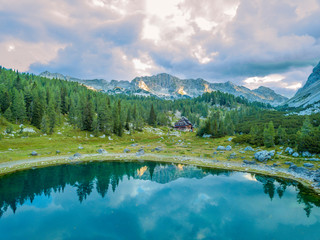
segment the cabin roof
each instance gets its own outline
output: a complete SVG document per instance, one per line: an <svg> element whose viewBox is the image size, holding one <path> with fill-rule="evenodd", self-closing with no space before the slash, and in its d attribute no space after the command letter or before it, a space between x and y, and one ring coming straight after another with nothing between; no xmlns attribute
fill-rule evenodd
<svg viewBox="0 0 320 240"><path fill-rule="evenodd" d="M191 125L192 127L192 124L187 118L183 116L179 121L175 123L175 127L180 127L187 126Z"/></svg>

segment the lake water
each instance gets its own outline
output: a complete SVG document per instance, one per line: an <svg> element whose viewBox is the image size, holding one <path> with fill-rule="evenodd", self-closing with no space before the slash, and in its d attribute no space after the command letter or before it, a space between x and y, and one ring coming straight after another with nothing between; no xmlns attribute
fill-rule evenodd
<svg viewBox="0 0 320 240"><path fill-rule="evenodd" d="M151 162L95 162L91 163L58 166L15 173L0 178L0 239L42 239L147 239L282 239L320 239L320 199L313 193L295 182L252 174L199 168L191 166L155 163Z"/></svg>

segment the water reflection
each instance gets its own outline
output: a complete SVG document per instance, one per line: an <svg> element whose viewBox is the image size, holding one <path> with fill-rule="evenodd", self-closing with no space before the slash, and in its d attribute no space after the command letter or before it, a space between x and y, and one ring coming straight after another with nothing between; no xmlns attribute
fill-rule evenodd
<svg viewBox="0 0 320 240"><path fill-rule="evenodd" d="M228 176L234 173L226 170L209 169L199 168L193 166L168 164L163 164L152 162L141 163L137 162L119 163L121 162L101 162L99 163L88 163L73 165L64 165L40 169L24 171L8 175L0 178L0 218L10 207L15 214L18 207L29 201L32 203L36 196L44 195L49 197L54 192L63 192L65 188L69 185L76 189L77 196L80 203L86 200L95 188L101 197L105 197L109 191L115 192L120 183L125 178L129 178L147 180L163 184L173 181L180 178L195 178L200 179L208 175L217 176L223 175ZM262 184L263 192L268 195L272 202L276 194L282 198L287 188L291 186L295 189L297 196L297 204L303 204L306 215L309 217L313 206L320 207L320 201L316 194L293 181L289 181L277 178L244 173L243 177L248 180L260 182ZM205 200L206 196L202 194L201 199Z"/></svg>

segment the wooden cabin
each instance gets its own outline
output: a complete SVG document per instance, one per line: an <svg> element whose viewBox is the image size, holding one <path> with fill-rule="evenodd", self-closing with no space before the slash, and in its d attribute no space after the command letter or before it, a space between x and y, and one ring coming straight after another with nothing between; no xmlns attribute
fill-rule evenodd
<svg viewBox="0 0 320 240"><path fill-rule="evenodd" d="M177 122L176 122L174 127L176 130L185 131L191 131L192 133L193 129L193 126L191 122L185 117L183 117Z"/></svg>

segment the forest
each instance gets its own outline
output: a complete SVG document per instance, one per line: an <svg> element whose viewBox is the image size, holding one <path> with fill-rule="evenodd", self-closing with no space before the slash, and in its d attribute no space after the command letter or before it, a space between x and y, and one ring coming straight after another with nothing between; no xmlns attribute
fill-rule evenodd
<svg viewBox="0 0 320 240"><path fill-rule="evenodd" d="M197 135L201 137L206 134L214 138L226 136L237 136L232 140L237 143L246 143L258 146L271 147L275 145L281 145L297 147L298 151L307 151L314 153L320 153L320 113L309 116L301 116L293 114L289 114L283 108L275 109L269 105L257 102L250 102L244 98L221 92L206 93L196 98L190 99L164 100L159 98L120 94L109 95L100 91L94 91L79 83L56 79L52 80L27 73L21 73L0 67L0 113L3 121L8 121L14 124L20 124L25 123L30 124L47 134L53 133L56 127L62 124L66 119L73 127L84 131L88 131L97 136L98 133L122 135L125 130L133 132L142 130L145 125L155 126L165 126L172 127L174 113L178 111L189 119L198 130Z"/></svg>

